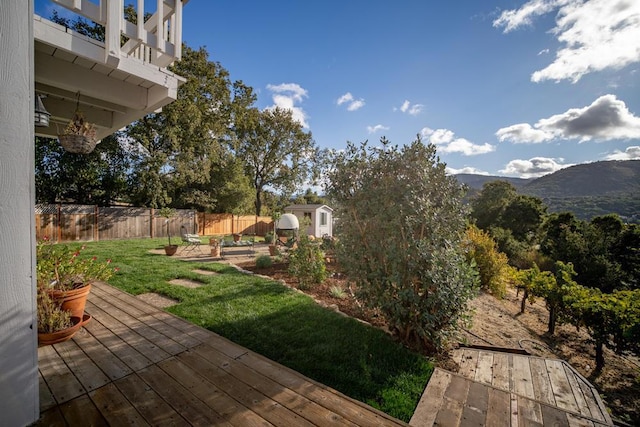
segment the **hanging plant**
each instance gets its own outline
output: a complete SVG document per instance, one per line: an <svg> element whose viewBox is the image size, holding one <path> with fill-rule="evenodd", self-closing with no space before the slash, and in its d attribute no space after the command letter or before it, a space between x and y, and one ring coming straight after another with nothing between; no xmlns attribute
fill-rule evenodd
<svg viewBox="0 0 640 427"><path fill-rule="evenodd" d="M65 128L62 134L58 136L60 143L64 149L68 152L80 154L89 154L94 150L97 143L96 136L96 128L94 124L86 121L79 109L79 94L75 113L72 118Z"/></svg>

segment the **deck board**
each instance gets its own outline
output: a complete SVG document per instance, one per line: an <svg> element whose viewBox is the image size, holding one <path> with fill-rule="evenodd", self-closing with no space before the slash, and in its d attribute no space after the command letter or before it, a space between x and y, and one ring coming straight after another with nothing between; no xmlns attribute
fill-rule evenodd
<svg viewBox="0 0 640 427"><path fill-rule="evenodd" d="M544 426L548 425L569 426L609 426L613 424L600 397L592 385L564 361L485 349L461 348L452 355L453 359L459 361L460 368L457 373L436 369L418 404L410 424L416 426L448 425L457 426L477 425L496 426Z"/></svg>
<svg viewBox="0 0 640 427"><path fill-rule="evenodd" d="M39 358L41 417L36 425L146 425L297 426L343 425L348 426L403 426L407 424L321 384L211 332L183 320L126 293L99 282L92 287L86 309L93 317L69 342L38 348Z"/></svg>

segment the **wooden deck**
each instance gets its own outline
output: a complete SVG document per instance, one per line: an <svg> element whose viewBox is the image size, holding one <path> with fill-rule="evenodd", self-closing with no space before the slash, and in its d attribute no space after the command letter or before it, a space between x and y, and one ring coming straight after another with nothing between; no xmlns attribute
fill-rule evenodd
<svg viewBox="0 0 640 427"><path fill-rule="evenodd" d="M205 329L198 327L105 284L95 284L92 289L86 310L94 317L73 339L64 343L39 348L40 394L41 417L37 425L135 425L314 426L336 425L359 426L400 426L406 424L229 341Z"/></svg>
<svg viewBox="0 0 640 427"><path fill-rule="evenodd" d="M417 426L440 425L444 426L473 425L500 426L607 426L613 424L600 397L592 385L564 361L516 354L477 349L461 348L453 354L460 367L458 374L439 369L435 370L409 424Z"/></svg>

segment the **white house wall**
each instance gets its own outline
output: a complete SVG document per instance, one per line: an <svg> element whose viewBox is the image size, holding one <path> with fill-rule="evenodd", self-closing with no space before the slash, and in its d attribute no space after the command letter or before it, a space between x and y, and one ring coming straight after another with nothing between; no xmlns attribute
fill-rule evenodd
<svg viewBox="0 0 640 427"><path fill-rule="evenodd" d="M34 167L34 111L33 50L33 0L2 0L0 7L0 57L2 64L0 72L0 244L3 250L0 254L0 356L0 424L8 427L29 425L38 419L39 413L37 342L35 270Z"/></svg>

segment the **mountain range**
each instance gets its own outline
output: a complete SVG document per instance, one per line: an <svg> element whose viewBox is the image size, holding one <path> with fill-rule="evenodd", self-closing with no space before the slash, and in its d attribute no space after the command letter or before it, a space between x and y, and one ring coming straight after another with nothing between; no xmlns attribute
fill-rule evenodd
<svg viewBox="0 0 640 427"><path fill-rule="evenodd" d="M480 191L485 183L502 179L512 184L520 193L541 198L548 207L549 212L572 211L578 218L589 220L595 216L611 213L616 213L629 222L640 222L640 160L629 160L627 161L603 161L572 166L535 179L527 179L508 177L467 174L456 174L458 181L469 186L469 198Z"/></svg>

